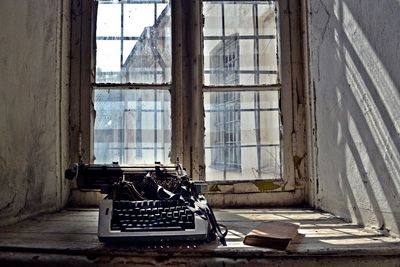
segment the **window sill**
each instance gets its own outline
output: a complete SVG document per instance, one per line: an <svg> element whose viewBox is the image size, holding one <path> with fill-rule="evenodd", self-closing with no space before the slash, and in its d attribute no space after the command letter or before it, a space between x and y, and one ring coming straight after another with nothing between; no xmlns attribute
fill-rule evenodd
<svg viewBox="0 0 400 267"><path fill-rule="evenodd" d="M332 215L307 209L234 209L214 210L217 220L227 226L230 231L227 237L227 247L222 246L216 241L209 243L199 243L187 242L159 244L136 244L115 245L99 243L97 236L98 209L67 209L57 213L49 214L26 220L17 224L0 228L0 261L3 266L120 266L132 265L151 266L157 265L180 266L247 266L318 266L322 264L329 266L395 266L400 260L400 239L365 231L362 227L348 223ZM243 237L263 221L283 221L299 225L300 238L291 243L285 252L267 248L247 246L243 244Z"/></svg>

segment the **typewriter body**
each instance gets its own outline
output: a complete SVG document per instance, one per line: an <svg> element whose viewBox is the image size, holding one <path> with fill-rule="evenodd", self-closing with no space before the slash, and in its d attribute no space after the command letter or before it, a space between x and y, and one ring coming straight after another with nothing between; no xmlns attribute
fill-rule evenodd
<svg viewBox="0 0 400 267"><path fill-rule="evenodd" d="M65 177L70 180L76 178L79 190L91 190L96 189L107 196L99 204L99 212L98 235L100 242L118 242L123 241L142 242L183 240L181 241L198 240L212 240L217 234L224 245L226 232L223 233L203 195L207 187L204 182L192 181L179 163L166 165L156 162L155 164L145 165L119 165L115 163L106 165L102 164L75 164L65 171Z"/></svg>

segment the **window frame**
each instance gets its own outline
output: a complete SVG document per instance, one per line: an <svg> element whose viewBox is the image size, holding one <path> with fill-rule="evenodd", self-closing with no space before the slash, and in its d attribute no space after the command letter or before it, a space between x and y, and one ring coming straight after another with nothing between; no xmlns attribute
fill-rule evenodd
<svg viewBox="0 0 400 267"><path fill-rule="evenodd" d="M241 70L239 66L238 73L245 73L254 75L254 84L250 85L237 83L224 83L228 85L218 85L223 83L213 83L212 80L213 69L210 62L209 70L204 67L204 74L210 74L210 81L208 85L204 81L203 90L206 94L211 92L228 94L229 93L253 93L255 98L255 105L260 99L260 93L265 92L277 92L280 96L281 86L279 79L275 84L267 84L255 85L260 83L260 74L276 74L278 79L280 74L279 67L279 48L276 55L277 65L277 71L273 70L260 70L260 64L261 58L258 52L259 50L260 41L274 39L279 47L279 25L278 21L280 16L276 17L277 23L277 31L275 35L264 35L260 34L258 12L259 14L259 7L256 1L242 1L248 5L252 5L252 10L254 30L254 34L250 34L236 33L228 35L225 34L229 24L226 23L227 19L223 12L230 3L242 5L242 2L228 1L204 0L203 3L206 2L219 5L220 7L221 17L218 17L221 21L222 36L216 35L204 35L204 30L202 38L204 43L211 40L220 40L221 42L215 47L211 51L208 55L209 57L215 49L221 46L225 56L225 50L229 49L229 45L231 41L238 41L238 53L243 40L254 40L255 47L253 55L254 63L254 70ZM244 180L248 182L253 182L260 179L265 180L274 180L277 182L282 182L282 160L281 139L278 145L271 143L263 144L261 137L261 112L259 106L249 110L254 113L256 119L255 126L255 144L246 145L238 147L239 154L244 147L255 147L257 150L257 159L256 168L252 168L253 175L258 174L258 178L248 179ZM262 168L262 147L278 147L280 151L278 154L279 160L279 178L261 178ZM239 180L226 181L226 167L223 171L223 180L209 181L215 183L234 183ZM280 108L272 108L267 110L267 114L271 111L276 111L280 114ZM264 4L268 4L268 2L274 2L279 5L279 1L265 1ZM280 140L281 138L281 130L279 129ZM281 122L281 117L277 119ZM226 74L225 68L223 73ZM211 153L213 151L211 145Z"/></svg>
<svg viewBox="0 0 400 267"><path fill-rule="evenodd" d="M171 1L171 28L180 30L171 31L172 43L172 71L171 77L172 83L171 97L172 113L171 127L172 135L171 160L178 158L193 179L205 180L204 145L204 117L203 92L216 91L214 92L252 90L256 91L268 89L273 90L279 89L276 85L258 86L235 86L236 90L229 86L215 86L211 88L203 85L202 30L203 20L202 13L202 2L198 0L192 1ZM298 188L295 181L305 176L305 161L299 164L298 159L306 154L304 113L303 99L304 93L302 80L303 74L301 36L300 5L299 1L277 0L279 4L279 35L280 43L278 47L280 80L282 89L280 102L282 131L281 147L282 151L282 180L276 181L280 186L278 190L283 192L292 191ZM93 125L95 114L93 102L93 89L95 70L95 53L96 41L95 34L96 0L72 0L71 61L70 134L70 162L82 161L88 163L92 163L94 158L93 151ZM171 85L125 84L126 89L140 89L144 88L165 89ZM97 84L97 88L110 87L109 83L102 85ZM211 182L211 184L227 184L227 182ZM240 181L233 181L228 184L240 183ZM303 112L298 112L300 106Z"/></svg>
<svg viewBox="0 0 400 267"><path fill-rule="evenodd" d="M106 42L117 40L120 44L120 49L119 60L120 70L115 72L117 79L106 80L102 80L103 76L97 76L99 73L96 65L91 67L97 71L91 84L93 92L100 89L115 90L120 90L120 92L127 92L133 89L150 92L155 94L154 102L159 94L162 99L161 92L171 91L172 81L165 81L165 76L171 77L171 73L168 72L168 65L165 72L164 67L157 59L159 58L155 52L159 53L158 48L153 49L153 45L157 46L158 39L152 38L160 34L152 29L158 29L158 25L164 21L155 15L159 12L159 5L163 6L168 5L169 0L139 1L125 0L123 1L112 1L100 3L95 2L95 11L99 10L99 6L107 7L109 4L114 5L117 10L120 10L118 16L118 25L120 25L120 31L117 35L111 36L97 36L96 32L92 33L95 37L95 42L99 41ZM152 18L154 27L145 27L143 31L139 34L126 36L124 24L127 13L135 3L140 8L144 5L148 7L154 8ZM161 144L161 147L158 146L159 143L156 126L157 116L157 110L149 111L154 114L154 131L149 135L153 135L153 140L157 145L152 149L155 161L163 161L165 157L165 144ZM128 140L124 139L125 148L120 147L120 159L115 161L122 163L133 155L128 152L136 149L136 160L141 159L142 149L142 144L137 142L137 134L134 147L127 144ZM143 62L141 60L142 65L137 69L130 57L136 57L135 50L146 47L146 42L151 42L152 54L149 61ZM137 40L133 50L126 56L126 60L124 60L124 41ZM161 15L169 21L170 17L168 15L170 8L162 7ZM131 82L136 78L129 77L137 75L141 82ZM169 115L162 110L158 113L164 117ZM93 50L92 55L96 58L100 54ZM161 152L163 160L157 159L158 152ZM150 151L151 147L145 147L146 151ZM97 25L96 18L92 24ZM168 39L167 35L162 40ZM149 34L151 38L146 38ZM124 132L121 136L126 136ZM130 72L133 67L134 71ZM158 68L162 68L161 72ZM125 117L126 113L122 116Z"/></svg>

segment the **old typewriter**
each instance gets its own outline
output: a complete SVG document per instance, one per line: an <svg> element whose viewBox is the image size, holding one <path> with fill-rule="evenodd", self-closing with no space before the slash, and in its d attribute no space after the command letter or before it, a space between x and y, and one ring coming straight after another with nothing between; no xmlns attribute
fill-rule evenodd
<svg viewBox="0 0 400 267"><path fill-rule="evenodd" d="M82 190L98 190L107 196L99 203L99 212L98 235L100 242L112 242L129 241L136 242L169 241L178 240L182 241L201 240L209 241L219 237L221 243L225 246L226 227L217 223L214 215L203 194L208 186L204 182L193 181L179 163L164 165L158 162L150 165L120 165L115 162L111 164L75 164L65 171L65 178L72 180L76 178L78 188Z"/></svg>

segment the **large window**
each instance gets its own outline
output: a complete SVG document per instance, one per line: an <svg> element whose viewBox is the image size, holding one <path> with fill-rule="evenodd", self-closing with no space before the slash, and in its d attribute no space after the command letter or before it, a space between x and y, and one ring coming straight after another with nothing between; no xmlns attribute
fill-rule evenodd
<svg viewBox="0 0 400 267"><path fill-rule="evenodd" d="M227 181L269 179L281 179L285 147L291 147L284 137L282 94L284 90L280 71L281 57L280 1L262 0L221 1L213 0L178 1L156 0L97 0L95 46L95 78L92 84L95 114L94 133L94 163L106 163L117 162L124 164L163 162L174 162L178 156L193 177L204 178L208 181Z"/></svg>

